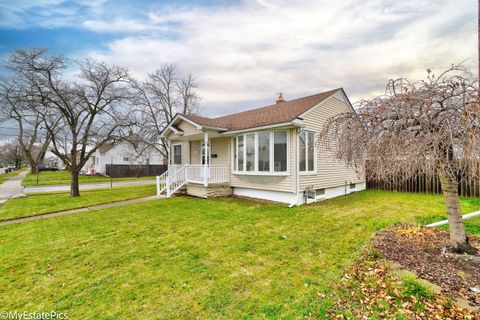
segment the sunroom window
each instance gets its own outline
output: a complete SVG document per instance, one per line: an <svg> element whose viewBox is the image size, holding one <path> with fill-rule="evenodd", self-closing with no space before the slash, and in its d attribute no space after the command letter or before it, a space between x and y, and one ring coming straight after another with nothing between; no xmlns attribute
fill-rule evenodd
<svg viewBox="0 0 480 320"><path fill-rule="evenodd" d="M255 171L255 134L247 134L246 137L246 170L249 171Z"/></svg>
<svg viewBox="0 0 480 320"><path fill-rule="evenodd" d="M258 133L258 171L266 171L266 172L270 171L270 133L268 132L262 132Z"/></svg>
<svg viewBox="0 0 480 320"><path fill-rule="evenodd" d="M283 172L287 171L287 131L279 131L274 133L274 166L275 164L274 171L277 172Z"/></svg>
<svg viewBox="0 0 480 320"><path fill-rule="evenodd" d="M315 136L314 132L308 131L301 131L298 137L299 145L298 151L299 153L299 168L300 172L314 172L315 168Z"/></svg>
<svg viewBox="0 0 480 320"><path fill-rule="evenodd" d="M233 165L234 171L239 173L246 172L254 174L283 173L287 173L287 151L288 153L287 141L288 131L262 131L260 132L248 133L235 137L233 141L234 152L234 163Z"/></svg>

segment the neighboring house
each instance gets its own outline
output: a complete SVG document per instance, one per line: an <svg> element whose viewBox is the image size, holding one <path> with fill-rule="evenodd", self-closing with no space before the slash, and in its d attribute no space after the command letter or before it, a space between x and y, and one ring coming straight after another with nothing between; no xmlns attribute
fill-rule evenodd
<svg viewBox="0 0 480 320"><path fill-rule="evenodd" d="M135 149L130 142L124 141L118 141L111 143L107 143L99 147L93 155L88 160L83 169L86 174L106 174L106 165L112 164L115 165L150 165L159 165L164 163L162 155L157 151L150 149L144 150L139 154Z"/></svg>
<svg viewBox="0 0 480 320"><path fill-rule="evenodd" d="M288 203L292 205L304 203L305 195L309 195L312 201L335 197L366 188L364 170L358 172L341 160L335 157L334 152L319 143L318 135L327 119L341 112L355 112L342 88L285 102L281 94L275 104L260 108L215 118L207 118L193 115L177 114L161 133L170 142L169 170L158 179L158 193L165 193L169 196L179 190L186 189L187 194L202 197L212 197L232 194Z"/></svg>

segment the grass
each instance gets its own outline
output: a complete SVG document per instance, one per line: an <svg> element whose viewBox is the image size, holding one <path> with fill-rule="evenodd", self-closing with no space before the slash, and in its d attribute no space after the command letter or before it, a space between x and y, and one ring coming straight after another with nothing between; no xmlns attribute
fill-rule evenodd
<svg viewBox="0 0 480 320"><path fill-rule="evenodd" d="M480 217L476 217L465 221L465 225L467 233L480 235Z"/></svg>
<svg viewBox="0 0 480 320"><path fill-rule="evenodd" d="M280 204L268 204L236 199L202 199L179 197L0 227L0 305L5 310L55 310L68 313L70 318L117 319L142 318L180 319L298 319L313 311L321 316L334 302L338 283L345 269L360 253L376 231L392 224L420 221L432 216L441 215L444 209L442 197L373 191L365 191L307 206L289 209ZM462 198L463 209L467 212L480 209L477 202Z"/></svg>
<svg viewBox="0 0 480 320"><path fill-rule="evenodd" d="M39 181L37 185L37 174L28 173L22 183L23 186L36 186L57 185L61 185L70 184L70 173L67 171L58 171L52 172L48 171L44 171L39 173ZM85 176L79 176L79 180L80 184L85 183L110 182L110 178L103 176ZM155 177L134 177L132 178L113 178L113 181L121 181L140 180L155 179Z"/></svg>
<svg viewBox="0 0 480 320"><path fill-rule="evenodd" d="M124 187L120 187L108 189L88 190L81 191L81 197L70 197L69 192L45 193L39 193L29 194L27 198L16 199L12 199L0 206L0 221L16 218L25 217L54 212L85 207L93 205L143 197L156 195L156 185L144 185L146 186Z"/></svg>
<svg viewBox="0 0 480 320"><path fill-rule="evenodd" d="M11 177L12 177L20 173L22 171L20 170L15 170L17 171L12 171L8 173L6 173L0 174L0 184L1 184L7 180Z"/></svg>
<svg viewBox="0 0 480 320"><path fill-rule="evenodd" d="M470 213L471 212L480 210L480 198L462 198L462 214ZM475 217L464 221L467 233L480 235L480 217ZM444 211L438 211L438 214L434 214L421 217L418 221L423 224L427 224L448 219ZM444 230L448 230L448 225L440 227L439 228Z"/></svg>

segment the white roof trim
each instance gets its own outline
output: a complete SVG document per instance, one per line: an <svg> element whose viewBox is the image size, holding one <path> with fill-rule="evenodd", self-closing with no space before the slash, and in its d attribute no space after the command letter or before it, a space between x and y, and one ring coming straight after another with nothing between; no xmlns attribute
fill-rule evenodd
<svg viewBox="0 0 480 320"><path fill-rule="evenodd" d="M210 126L204 126L206 125L202 126L202 129L209 129L221 131L226 131L230 129L220 127Z"/></svg>
<svg viewBox="0 0 480 320"><path fill-rule="evenodd" d="M231 131L228 131L221 134L226 135L230 135L239 133L255 131L274 128L282 127L287 126L294 126L299 127L303 126L303 121L300 119L294 119L293 121L275 124L262 126L254 127L250 128Z"/></svg>
<svg viewBox="0 0 480 320"><path fill-rule="evenodd" d="M172 123L177 119L175 118L179 118L189 123L194 126L199 130L203 129L201 128L203 127L199 124L179 114L177 114L172 121Z"/></svg>
<svg viewBox="0 0 480 320"><path fill-rule="evenodd" d="M181 130L177 130L174 126L169 126L169 130L170 129L176 134L183 135L183 132Z"/></svg>

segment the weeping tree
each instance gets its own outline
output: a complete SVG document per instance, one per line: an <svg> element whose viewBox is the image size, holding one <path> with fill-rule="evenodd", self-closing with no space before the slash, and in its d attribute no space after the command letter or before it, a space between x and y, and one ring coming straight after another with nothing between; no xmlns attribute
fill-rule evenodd
<svg viewBox="0 0 480 320"><path fill-rule="evenodd" d="M366 161L366 175L368 179L375 180L392 181L399 178L408 179L423 173L430 176L439 175L448 217L451 245L454 252L476 254L476 251L469 243L462 218L458 190L459 178L469 175L478 178L478 167L480 152L480 109L478 101L478 87L477 78L465 68L460 65L456 65L437 76L427 69L428 76L425 80L412 82L404 78L389 81L385 94L370 100L361 100L356 107L357 114L347 113L341 114L328 120L320 136L322 141L348 163L360 169Z"/></svg>

